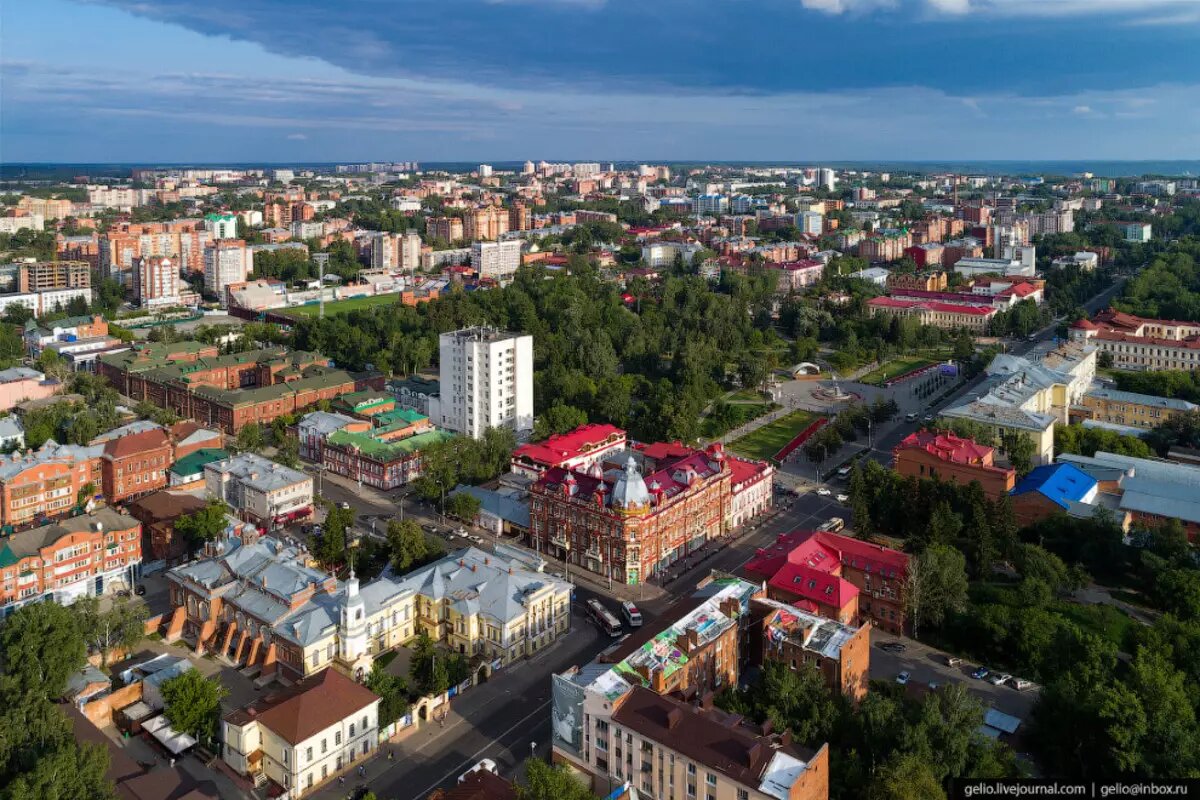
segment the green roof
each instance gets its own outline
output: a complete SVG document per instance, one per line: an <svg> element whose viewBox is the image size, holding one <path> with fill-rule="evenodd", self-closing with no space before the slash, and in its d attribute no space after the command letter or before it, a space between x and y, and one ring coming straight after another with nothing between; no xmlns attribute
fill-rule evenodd
<svg viewBox="0 0 1200 800"><path fill-rule="evenodd" d="M373 417L377 428L392 428L405 427L428 419L428 417L410 409L397 408L390 411L379 413Z"/></svg>
<svg viewBox="0 0 1200 800"><path fill-rule="evenodd" d="M206 464L225 459L229 457L229 453L223 449L215 448L202 448L176 461L169 471L178 475L191 475L201 472Z"/></svg>
<svg viewBox="0 0 1200 800"><path fill-rule="evenodd" d="M383 461L391 460L420 451L423 448L451 438L453 434L443 431L432 431L411 436L404 439L386 442L377 440L369 433L354 433L343 431L336 431L327 438L327 443L336 446L342 446L355 449L371 458Z"/></svg>

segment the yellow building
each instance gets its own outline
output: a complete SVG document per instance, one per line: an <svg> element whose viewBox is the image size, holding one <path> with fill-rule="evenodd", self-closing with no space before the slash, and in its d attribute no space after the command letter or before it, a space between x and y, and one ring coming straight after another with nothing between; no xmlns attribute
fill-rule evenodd
<svg viewBox="0 0 1200 800"><path fill-rule="evenodd" d="M1161 425L1175 415L1197 410L1200 406L1181 399L1167 398L1112 389L1094 389L1084 395L1079 405L1072 409L1072 416L1107 423L1148 429Z"/></svg>

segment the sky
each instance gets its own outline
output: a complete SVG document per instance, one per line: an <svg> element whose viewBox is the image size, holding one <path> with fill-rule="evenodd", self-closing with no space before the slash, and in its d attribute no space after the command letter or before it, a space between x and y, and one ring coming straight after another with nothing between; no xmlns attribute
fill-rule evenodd
<svg viewBox="0 0 1200 800"><path fill-rule="evenodd" d="M16 0L0 5L0 162L199 162L611 160L759 160L1188 159L1200 154L1200 0L290 0Z"/></svg>

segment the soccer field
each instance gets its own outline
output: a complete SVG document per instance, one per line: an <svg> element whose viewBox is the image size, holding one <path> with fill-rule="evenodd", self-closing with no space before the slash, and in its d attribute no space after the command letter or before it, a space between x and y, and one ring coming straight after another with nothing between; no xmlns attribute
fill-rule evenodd
<svg viewBox="0 0 1200 800"><path fill-rule="evenodd" d="M326 301L325 306L325 314L328 316L371 307L391 305L399 303L399 294L394 294L352 298L336 301ZM277 310L275 313L291 316L317 316L319 312L319 303L312 303L306 305Z"/></svg>

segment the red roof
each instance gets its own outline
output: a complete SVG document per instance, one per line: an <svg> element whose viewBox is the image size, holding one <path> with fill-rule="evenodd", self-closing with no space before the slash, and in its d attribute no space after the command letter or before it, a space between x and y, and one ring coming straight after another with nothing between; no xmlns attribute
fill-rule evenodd
<svg viewBox="0 0 1200 800"><path fill-rule="evenodd" d="M934 301L912 300L902 300L889 297L876 297L868 300L868 305L883 308L917 308L946 313L966 314L978 316L988 316L996 313L994 308L988 307L974 306Z"/></svg>
<svg viewBox="0 0 1200 800"><path fill-rule="evenodd" d="M858 595L859 591L853 584L833 574L803 565L789 563L784 565L769 581L769 585L800 597L813 603L841 609Z"/></svg>
<svg viewBox="0 0 1200 800"><path fill-rule="evenodd" d="M746 482L762 478L766 474L767 462L750 460L734 457L729 457L729 463L731 471L731 485L737 486Z"/></svg>
<svg viewBox="0 0 1200 800"><path fill-rule="evenodd" d="M994 448L978 444L971 439L959 437L949 432L933 432L926 430L911 433L896 447L897 451L907 449L921 449L934 455L942 460L965 464L978 464L990 460L994 452Z"/></svg>
<svg viewBox="0 0 1200 800"><path fill-rule="evenodd" d="M542 442L526 444L518 448L514 453L514 457L523 457L535 462L549 466L555 466L596 449L607 439L613 436L625 437L625 431L610 424L585 424L567 433L552 436Z"/></svg>
<svg viewBox="0 0 1200 800"><path fill-rule="evenodd" d="M104 456L116 459L127 457L170 446L169 438L161 427L120 437L105 443Z"/></svg>
<svg viewBox="0 0 1200 800"><path fill-rule="evenodd" d="M1022 297L1026 297L1038 291L1037 287L1032 286L1031 284L1022 282L1011 286L997 293L997 296L1004 297L1013 296Z"/></svg>

